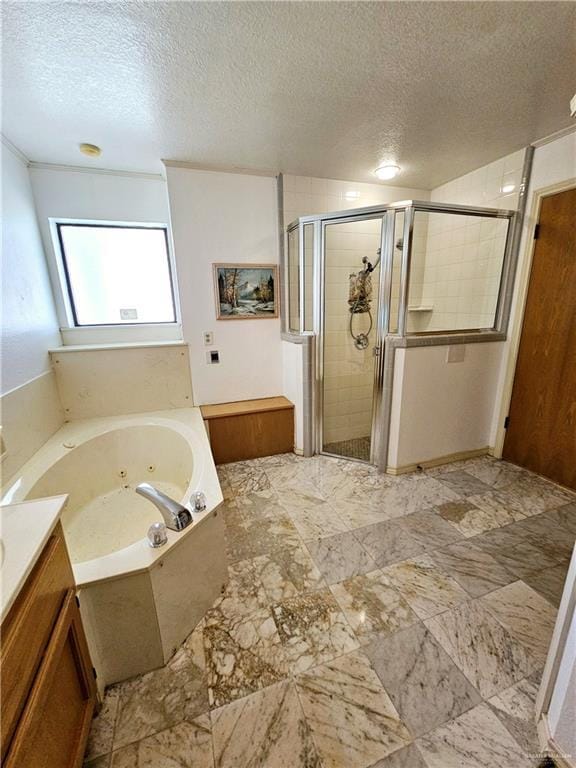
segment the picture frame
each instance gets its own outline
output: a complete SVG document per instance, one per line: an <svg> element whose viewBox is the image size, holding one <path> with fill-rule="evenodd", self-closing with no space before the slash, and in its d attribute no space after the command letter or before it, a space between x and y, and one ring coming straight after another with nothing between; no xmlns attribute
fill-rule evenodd
<svg viewBox="0 0 576 768"><path fill-rule="evenodd" d="M280 288L278 282L278 264L228 263L213 263L213 272L216 308L216 320L272 319L279 317Z"/></svg>

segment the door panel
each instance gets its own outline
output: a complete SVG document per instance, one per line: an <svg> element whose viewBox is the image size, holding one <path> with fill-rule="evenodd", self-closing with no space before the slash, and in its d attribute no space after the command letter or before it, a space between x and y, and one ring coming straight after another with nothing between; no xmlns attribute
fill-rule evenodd
<svg viewBox="0 0 576 768"><path fill-rule="evenodd" d="M539 231L534 253L509 416L509 425L506 435L503 453L504 458L576 490L576 188L543 199L539 222Z"/></svg>
<svg viewBox="0 0 576 768"><path fill-rule="evenodd" d="M324 233L324 287L322 452L370 461L371 447L375 354L377 335L380 246L382 233L382 215L374 218L326 222Z"/></svg>

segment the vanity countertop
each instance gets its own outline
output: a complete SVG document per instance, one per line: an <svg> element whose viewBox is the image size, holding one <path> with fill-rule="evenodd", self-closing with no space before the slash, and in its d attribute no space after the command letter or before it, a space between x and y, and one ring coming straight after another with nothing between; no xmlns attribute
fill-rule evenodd
<svg viewBox="0 0 576 768"><path fill-rule="evenodd" d="M67 500L67 494L23 502L0 507L0 621L5 618L59 520L63 508Z"/></svg>

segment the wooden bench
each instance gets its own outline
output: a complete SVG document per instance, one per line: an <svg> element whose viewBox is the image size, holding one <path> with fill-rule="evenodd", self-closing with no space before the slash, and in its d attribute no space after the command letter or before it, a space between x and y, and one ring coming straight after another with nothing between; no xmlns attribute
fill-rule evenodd
<svg viewBox="0 0 576 768"><path fill-rule="evenodd" d="M216 464L221 464L294 451L294 405L284 396L275 397L201 406L201 411L203 418L207 424L212 450Z"/></svg>

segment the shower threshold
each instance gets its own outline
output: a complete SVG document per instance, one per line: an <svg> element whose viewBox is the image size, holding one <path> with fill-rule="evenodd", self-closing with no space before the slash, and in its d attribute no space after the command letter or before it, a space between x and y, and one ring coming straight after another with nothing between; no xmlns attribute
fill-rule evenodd
<svg viewBox="0 0 576 768"><path fill-rule="evenodd" d="M370 459L370 452L371 440L370 436L368 436L337 442L329 443L324 445L324 452L348 458L352 458L368 462Z"/></svg>

